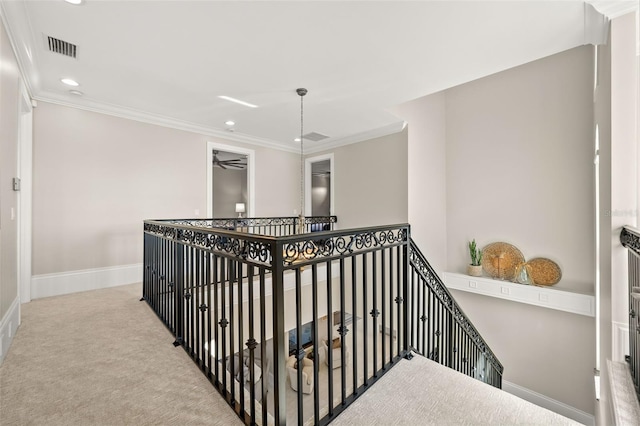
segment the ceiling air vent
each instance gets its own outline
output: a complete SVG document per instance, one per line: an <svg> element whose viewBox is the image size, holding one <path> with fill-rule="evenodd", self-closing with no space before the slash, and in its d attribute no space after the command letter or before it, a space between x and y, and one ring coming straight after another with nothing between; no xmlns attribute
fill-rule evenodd
<svg viewBox="0 0 640 426"><path fill-rule="evenodd" d="M52 52L61 54L72 58L76 58L77 47L76 45L53 37L47 36L48 49Z"/></svg>
<svg viewBox="0 0 640 426"><path fill-rule="evenodd" d="M303 138L315 142L330 138L328 136L314 132L313 132L303 135Z"/></svg>

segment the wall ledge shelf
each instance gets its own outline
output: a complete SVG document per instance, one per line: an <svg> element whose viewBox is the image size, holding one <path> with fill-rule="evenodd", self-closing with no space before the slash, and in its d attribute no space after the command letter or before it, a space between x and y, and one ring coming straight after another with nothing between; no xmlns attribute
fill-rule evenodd
<svg viewBox="0 0 640 426"><path fill-rule="evenodd" d="M528 304L541 307L563 311L586 316L595 317L595 299L593 295L569 291L551 287L525 285L483 277L473 277L465 274L447 272L443 274L445 284L448 288Z"/></svg>

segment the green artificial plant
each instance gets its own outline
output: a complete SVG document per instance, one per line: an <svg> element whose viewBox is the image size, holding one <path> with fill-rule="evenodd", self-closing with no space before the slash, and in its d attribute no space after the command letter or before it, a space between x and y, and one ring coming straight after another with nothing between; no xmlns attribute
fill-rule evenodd
<svg viewBox="0 0 640 426"><path fill-rule="evenodd" d="M481 250L477 248L476 243L474 238L469 244L469 249L471 260L471 265L476 266L477 266L481 265L482 259L482 255L483 255Z"/></svg>

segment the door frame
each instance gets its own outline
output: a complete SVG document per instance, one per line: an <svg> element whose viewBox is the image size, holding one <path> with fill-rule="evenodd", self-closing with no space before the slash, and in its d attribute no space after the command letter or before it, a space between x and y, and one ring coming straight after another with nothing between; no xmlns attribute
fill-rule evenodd
<svg viewBox="0 0 640 426"><path fill-rule="evenodd" d="M324 154L312 157L307 157L305 160L305 212L307 212L310 216L312 212L312 164L318 162L328 160L330 161L330 215L335 215L335 183L334 160L334 152L330 153Z"/></svg>
<svg viewBox="0 0 640 426"><path fill-rule="evenodd" d="M213 150L229 152L236 154L247 156L247 197L249 206L246 212L247 217L255 217L255 150L209 141L208 140L206 157L207 165L207 218L213 218Z"/></svg>
<svg viewBox="0 0 640 426"><path fill-rule="evenodd" d="M33 166L32 162L33 156L33 105L26 87L21 83L18 111L19 117L19 124L17 170L17 175L20 179L20 188L18 192L18 221L17 225L18 239L17 243L18 259L17 271L18 293L21 303L31 302L32 268L32 186Z"/></svg>

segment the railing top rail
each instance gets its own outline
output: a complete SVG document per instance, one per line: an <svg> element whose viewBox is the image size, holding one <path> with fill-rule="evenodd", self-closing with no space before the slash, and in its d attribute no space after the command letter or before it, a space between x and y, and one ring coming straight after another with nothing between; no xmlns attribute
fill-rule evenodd
<svg viewBox="0 0 640 426"><path fill-rule="evenodd" d="M261 217L229 218L197 218L175 219L151 219L147 221L162 222L166 224L189 226L200 228L235 228L239 227L248 228L243 230L243 233L249 233L258 235L262 235L259 230L257 232L254 228L278 226L289 226L294 232L298 230L293 227L297 225L332 224L337 223L337 216L305 216L300 224L300 217Z"/></svg>
<svg viewBox="0 0 640 426"><path fill-rule="evenodd" d="M383 248L401 245L407 245L409 241L410 227L407 223L394 225L368 227L334 231L325 231L306 234L280 237L276 239L282 243L285 269L290 269L305 265L339 258L345 256L351 256L369 251L379 250Z"/></svg>
<svg viewBox="0 0 640 426"><path fill-rule="evenodd" d="M318 261L327 260L350 254L388 246L408 243L409 224L388 225L338 230L311 232L299 234L274 236L249 233L241 227L234 230L208 226L196 226L185 224L185 220L144 220L144 232L149 233L186 244L221 253L226 256L241 258L247 261L269 266L273 265L273 253L282 252L282 265L288 268L302 264L310 264Z"/></svg>
<svg viewBox="0 0 640 426"><path fill-rule="evenodd" d="M634 227L627 225L622 227L620 235L620 241L623 246L638 256L640 256L640 230Z"/></svg>
<svg viewBox="0 0 640 426"><path fill-rule="evenodd" d="M487 359L496 369L502 375L504 368L489 346L461 308L457 303L444 283L426 259L415 243L411 239L411 262L418 261L419 265L416 265L418 271L425 279L429 285L433 287L436 294L448 304L453 314L455 319L469 334L482 349Z"/></svg>

